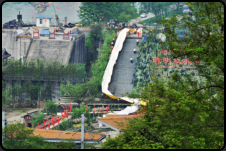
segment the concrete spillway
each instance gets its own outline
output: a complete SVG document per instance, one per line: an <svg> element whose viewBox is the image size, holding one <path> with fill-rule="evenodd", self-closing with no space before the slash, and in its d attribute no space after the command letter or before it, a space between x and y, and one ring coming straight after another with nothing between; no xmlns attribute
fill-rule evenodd
<svg viewBox="0 0 226 151"><path fill-rule="evenodd" d="M40 59L44 59L45 62L50 59L57 60L63 63L63 64L70 63L85 63L86 61L87 52L85 48L85 34L81 33L77 35L71 40L72 37L69 38L69 40L63 39L63 36L58 36L57 35L55 39L49 39L49 37L41 37L37 39L31 38L34 36L28 36L24 35L22 36L18 35L17 31L11 30L13 31L3 31L2 34L2 48L5 48L8 53L15 59L13 60L19 60L19 58L26 58L29 60L33 59L35 60Z"/></svg>
<svg viewBox="0 0 226 151"><path fill-rule="evenodd" d="M29 51L27 57L28 60L34 59L35 60L40 59L44 59L45 63L48 60L54 59L52 60L57 60L64 63L68 63L71 51L70 53L70 51L73 45L73 42L69 41L62 41L48 40L50 41L44 40L39 40L34 39L32 43Z"/></svg>

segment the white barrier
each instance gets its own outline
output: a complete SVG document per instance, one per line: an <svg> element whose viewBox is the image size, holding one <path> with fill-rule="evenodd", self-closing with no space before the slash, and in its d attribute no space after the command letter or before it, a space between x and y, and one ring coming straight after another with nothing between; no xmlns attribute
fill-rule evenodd
<svg viewBox="0 0 226 151"><path fill-rule="evenodd" d="M111 81L111 76L112 78L114 64L115 64L118 57L120 51L122 50L123 44L125 40L127 35L128 35L129 30L128 28L124 28L119 34L114 47L111 54L109 61L105 70L105 71L102 82L102 92L110 97L114 99L119 99L119 98L126 101L131 103L135 103L136 105L140 105L140 102L138 98L132 99L133 98L123 97L119 97L115 96L108 90L109 86L109 84ZM138 31L139 32L142 34L142 28L139 28ZM142 103L142 105L146 105L144 104Z"/></svg>

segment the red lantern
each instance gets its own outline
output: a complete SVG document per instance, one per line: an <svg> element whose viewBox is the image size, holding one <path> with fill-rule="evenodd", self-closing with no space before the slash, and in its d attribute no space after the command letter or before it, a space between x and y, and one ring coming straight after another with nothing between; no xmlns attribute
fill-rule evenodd
<svg viewBox="0 0 226 151"><path fill-rule="evenodd" d="M63 114L62 111L61 114Z"/></svg>
<svg viewBox="0 0 226 151"><path fill-rule="evenodd" d="M34 129L34 126L33 127Z"/></svg>
<svg viewBox="0 0 226 151"><path fill-rule="evenodd" d="M56 118L56 113L55 116Z"/></svg>
<svg viewBox="0 0 226 151"><path fill-rule="evenodd" d="M53 116L52 119L53 121Z"/></svg>
<svg viewBox="0 0 226 151"><path fill-rule="evenodd" d="M41 126L41 129L43 129L43 126Z"/></svg>
<svg viewBox="0 0 226 151"><path fill-rule="evenodd" d="M101 133L101 131L98 132Z"/></svg>
<svg viewBox="0 0 226 151"><path fill-rule="evenodd" d="M39 124L38 125L39 127Z"/></svg>
<svg viewBox="0 0 226 151"><path fill-rule="evenodd" d="M28 123L26 123L26 126L28 126Z"/></svg>
<svg viewBox="0 0 226 151"><path fill-rule="evenodd" d="M58 117L58 125L60 121L60 120Z"/></svg>
<svg viewBox="0 0 226 151"><path fill-rule="evenodd" d="M132 114L135 115L135 113Z"/></svg>
<svg viewBox="0 0 226 151"><path fill-rule="evenodd" d="M48 128L50 128L50 123L48 123Z"/></svg>

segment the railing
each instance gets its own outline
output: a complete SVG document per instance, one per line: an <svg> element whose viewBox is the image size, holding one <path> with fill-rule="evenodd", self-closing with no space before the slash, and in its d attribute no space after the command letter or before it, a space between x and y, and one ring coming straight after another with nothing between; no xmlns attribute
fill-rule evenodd
<svg viewBox="0 0 226 151"><path fill-rule="evenodd" d="M29 76L20 76L22 77L16 76L3 76L3 79L8 80L23 80L27 79L37 81L39 80L37 77ZM64 80L72 82L78 82L80 83L85 81L84 78L50 78L50 81L64 81ZM49 78L45 77L41 77L40 80L40 81L48 81Z"/></svg>

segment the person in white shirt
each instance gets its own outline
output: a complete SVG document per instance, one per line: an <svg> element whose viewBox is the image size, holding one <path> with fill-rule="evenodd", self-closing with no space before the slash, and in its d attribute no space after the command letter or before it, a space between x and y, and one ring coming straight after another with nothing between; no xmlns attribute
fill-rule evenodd
<svg viewBox="0 0 226 151"><path fill-rule="evenodd" d="M134 47L134 54L136 54L136 49Z"/></svg>
<svg viewBox="0 0 226 151"><path fill-rule="evenodd" d="M131 56L130 61L131 59L131 63L133 63L133 58Z"/></svg>

